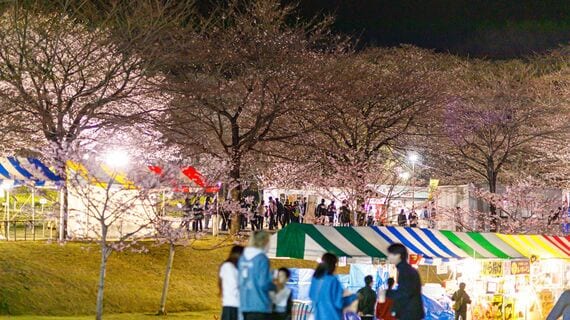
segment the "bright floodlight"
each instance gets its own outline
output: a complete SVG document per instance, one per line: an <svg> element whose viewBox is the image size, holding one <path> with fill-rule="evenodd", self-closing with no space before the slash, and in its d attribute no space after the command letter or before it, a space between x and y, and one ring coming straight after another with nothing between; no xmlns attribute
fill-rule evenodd
<svg viewBox="0 0 570 320"><path fill-rule="evenodd" d="M417 163L419 159L419 155L417 153L413 152L408 155L408 158L410 162L415 164L416 163Z"/></svg>
<svg viewBox="0 0 570 320"><path fill-rule="evenodd" d="M400 174L400 178L404 180L408 180L411 176L409 172L403 172L401 173Z"/></svg>
<svg viewBox="0 0 570 320"><path fill-rule="evenodd" d="M128 165L129 161L129 157L127 153L125 151L121 150L115 150L107 153L105 157L105 161L108 166L115 168L122 168Z"/></svg>

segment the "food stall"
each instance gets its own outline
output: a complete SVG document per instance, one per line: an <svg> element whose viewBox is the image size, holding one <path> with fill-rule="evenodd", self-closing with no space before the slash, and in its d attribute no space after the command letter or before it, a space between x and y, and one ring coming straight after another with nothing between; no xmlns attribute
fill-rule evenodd
<svg viewBox="0 0 570 320"><path fill-rule="evenodd" d="M340 257L346 257L347 264L364 263L384 267L388 245L401 242L407 248L419 267L437 269L438 274L448 274L444 282L425 283L427 278L421 273L424 283L423 295L437 292L440 284L448 297L458 288L460 282L467 282L467 292L472 298L471 319L544 319L570 279L566 276L570 271L570 265L566 262L570 257L570 239L566 237L535 235L509 235L471 232L467 233L439 230L398 227L332 227L303 224L293 224L280 231L272 237L270 256L274 258L293 258L317 261L325 252L333 253ZM377 286L386 280L381 277L377 277ZM384 277L395 276L394 272L389 272ZM434 300L438 300L437 296L429 296Z"/></svg>

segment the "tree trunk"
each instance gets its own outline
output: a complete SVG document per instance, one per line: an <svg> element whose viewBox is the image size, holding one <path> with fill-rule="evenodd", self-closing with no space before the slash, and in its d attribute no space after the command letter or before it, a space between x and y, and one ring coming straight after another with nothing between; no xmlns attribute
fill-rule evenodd
<svg viewBox="0 0 570 320"><path fill-rule="evenodd" d="M169 253L165 275L160 305L160 309L159 310L158 315L165 315L166 313L166 304L170 278L171 273L175 254L175 246L172 242L169 246Z"/></svg>
<svg viewBox="0 0 570 320"><path fill-rule="evenodd" d="M67 165L65 157L61 154L64 151L58 151L58 154L56 154L56 164L58 173L62 179L61 190L62 196L59 200L63 203L60 203L62 214L62 219L60 228L63 228L62 235L62 239L59 240L64 242L68 237L68 227L67 229L68 221L68 182L69 184L68 178Z"/></svg>
<svg viewBox="0 0 570 320"><path fill-rule="evenodd" d="M100 241L101 247L101 255L100 270L98 287L96 309L96 320L102 320L103 314L103 307L104 287L106 271L106 266L109 255L108 253L110 249L106 246L106 238L107 232L105 226L103 226L102 233L102 237Z"/></svg>
<svg viewBox="0 0 570 320"><path fill-rule="evenodd" d="M489 192L494 194L497 190L497 174L494 169L494 163L489 160L488 173ZM499 222L497 213L497 209L495 204L491 202L490 205L490 213L491 219L490 232L498 232L499 228Z"/></svg>
<svg viewBox="0 0 570 320"><path fill-rule="evenodd" d="M233 202L238 202L241 200L242 191L241 176L241 151L236 147L233 152L230 174L231 185L230 192L230 196ZM231 214L232 216L230 228L230 234L234 235L238 233L240 229L240 221L241 213L238 211Z"/></svg>

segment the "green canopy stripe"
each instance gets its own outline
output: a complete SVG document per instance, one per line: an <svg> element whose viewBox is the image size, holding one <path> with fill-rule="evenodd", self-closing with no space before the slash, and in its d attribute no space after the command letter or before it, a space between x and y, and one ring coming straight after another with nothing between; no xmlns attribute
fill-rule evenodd
<svg viewBox="0 0 570 320"><path fill-rule="evenodd" d="M277 234L277 238L278 244L276 250L276 257L284 257L300 259L304 259L305 245L305 233L303 230L296 228L287 228L280 230Z"/></svg>
<svg viewBox="0 0 570 320"><path fill-rule="evenodd" d="M507 259L511 258L513 258L508 255L495 246L479 233L475 232L469 232L468 235L471 238L475 241L486 250L493 254L494 255L499 258Z"/></svg>
<svg viewBox="0 0 570 320"><path fill-rule="evenodd" d="M456 235L452 231L444 230L440 230L440 233L447 237L451 242L464 251L472 257L475 258L486 258L468 245Z"/></svg>
<svg viewBox="0 0 570 320"><path fill-rule="evenodd" d="M338 232L355 246L363 252L369 257L382 258L386 258L386 255L384 254L377 248L370 243L353 228L349 227L338 227L335 228Z"/></svg>
<svg viewBox="0 0 570 320"><path fill-rule="evenodd" d="M287 228L291 227L295 228L299 228L302 230L318 244L328 252L336 255L342 257L352 257L336 246L319 231L317 229L314 225L310 224L298 224L290 224Z"/></svg>

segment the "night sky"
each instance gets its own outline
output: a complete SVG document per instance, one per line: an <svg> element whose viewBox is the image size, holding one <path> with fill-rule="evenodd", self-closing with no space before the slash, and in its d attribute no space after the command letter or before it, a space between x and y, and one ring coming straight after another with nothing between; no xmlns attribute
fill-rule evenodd
<svg viewBox="0 0 570 320"><path fill-rule="evenodd" d="M291 0L299 4L300 15L308 17L318 14L333 14L336 18L335 31L352 35L360 39L361 46L391 46L405 43L438 50L477 57L503 58L518 57L545 51L570 42L570 0L419 0Z"/></svg>

